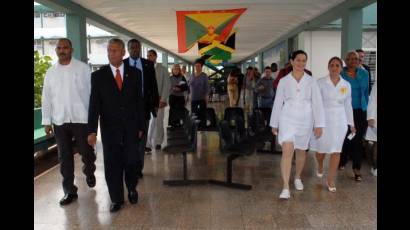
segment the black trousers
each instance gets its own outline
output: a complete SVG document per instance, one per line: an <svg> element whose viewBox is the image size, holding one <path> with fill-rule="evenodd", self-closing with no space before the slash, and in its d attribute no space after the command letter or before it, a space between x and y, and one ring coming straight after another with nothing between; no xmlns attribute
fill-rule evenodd
<svg viewBox="0 0 410 230"><path fill-rule="evenodd" d="M74 184L74 154L73 149L72 142L73 136L75 139L75 143L81 156L82 160L84 164L82 168L83 173L88 177L93 176L96 169L95 163L96 155L92 147L87 143L88 131L87 124L71 123L65 123L62 125L54 125L54 130L58 151L58 156L60 164L60 171L63 177L63 183L62 181L63 189L65 194L77 194L77 188Z"/></svg>
<svg viewBox="0 0 410 230"><path fill-rule="evenodd" d="M198 118L200 120L199 127L205 127L206 125L206 105L205 100L194 100L192 101L191 102L191 112L195 114Z"/></svg>
<svg viewBox="0 0 410 230"><path fill-rule="evenodd" d="M373 169L377 169L377 142L373 142L371 145L369 142L369 140L366 147L366 152L369 153L370 157L370 162Z"/></svg>
<svg viewBox="0 0 410 230"><path fill-rule="evenodd" d="M143 132L144 132L142 139L137 143L137 151L139 159L137 167L137 170L138 174L141 174L143 170L144 166L145 149L147 140L148 130L149 126L150 118L145 120L144 128Z"/></svg>
<svg viewBox="0 0 410 230"><path fill-rule="evenodd" d="M137 150L138 146L136 138L137 134L131 135L125 135L125 132L120 143L114 143L110 142L110 137L103 138L104 165L105 175L110 197L112 202L117 202L119 203L124 202L124 180L128 191L134 191L138 183L137 171L137 167L140 159Z"/></svg>
<svg viewBox="0 0 410 230"><path fill-rule="evenodd" d="M367 126L367 118L366 120L367 115L366 111L362 111L361 109L354 109L353 112L354 122L356 130L356 136L351 140L345 138L342 149L340 161L339 166L345 166L347 162L349 157L351 158L353 163L352 168L356 170L360 170L362 161L363 153L363 138L365 134ZM350 133L350 128L346 134L346 138Z"/></svg>
<svg viewBox="0 0 410 230"><path fill-rule="evenodd" d="M184 107L185 109L185 96L180 96L170 95L169 98L169 106L170 104L169 117L168 122L169 126L173 126L173 127L182 125L181 124L181 119L183 119L183 116L185 112Z"/></svg>

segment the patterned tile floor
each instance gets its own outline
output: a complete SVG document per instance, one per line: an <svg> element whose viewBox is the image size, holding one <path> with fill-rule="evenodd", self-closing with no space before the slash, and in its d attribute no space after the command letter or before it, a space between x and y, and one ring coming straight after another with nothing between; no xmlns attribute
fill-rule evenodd
<svg viewBox="0 0 410 230"><path fill-rule="evenodd" d="M337 192L333 194L327 191L324 179L315 178L316 164L312 153L308 154L302 178L306 189L301 192L295 190L291 183L291 199L287 201L278 200L278 196L281 190L280 161L281 155L256 153L251 156L235 159L233 169L233 181L253 185L253 190L245 191L210 185L200 185L180 187L169 187L162 184L163 179L182 178L182 159L180 155L167 155L160 151L154 151L145 157L144 177L138 185L139 203L132 206L127 200L123 209L119 212L113 214L109 212L110 201L104 175L101 143L97 144L96 174L97 184L93 189L88 188L81 170L82 163L80 157L76 155L75 183L78 187L79 200L65 207L60 207L58 201L63 195L59 165L34 178L34 229L62 229L376 229L377 209L377 178L372 176L367 162L364 162L362 171L363 181L358 183L351 179L351 163L348 164L345 171L339 171L337 178ZM190 178L201 179L225 179L225 157L219 153L219 141L217 132L199 132L197 153L188 155L188 169ZM295 170L293 165L291 181Z"/></svg>

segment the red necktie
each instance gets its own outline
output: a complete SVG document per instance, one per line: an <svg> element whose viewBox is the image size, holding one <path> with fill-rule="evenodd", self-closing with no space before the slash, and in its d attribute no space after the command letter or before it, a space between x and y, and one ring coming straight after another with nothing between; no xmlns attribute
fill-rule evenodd
<svg viewBox="0 0 410 230"><path fill-rule="evenodd" d="M119 69L116 69L116 74L115 78L117 85L117 86L120 92L122 89L122 80L121 76L120 71Z"/></svg>

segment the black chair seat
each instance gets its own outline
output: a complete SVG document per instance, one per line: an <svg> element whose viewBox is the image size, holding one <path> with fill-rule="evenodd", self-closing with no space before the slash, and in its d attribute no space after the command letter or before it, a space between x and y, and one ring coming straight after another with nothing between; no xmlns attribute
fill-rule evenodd
<svg viewBox="0 0 410 230"><path fill-rule="evenodd" d="M242 142L234 145L229 146L221 151L222 153L227 154L236 154L246 156L252 155L253 154L256 147L255 143L246 140Z"/></svg>
<svg viewBox="0 0 410 230"><path fill-rule="evenodd" d="M167 153L168 154L181 154L183 152L188 152L192 151L192 147L191 146L183 145L168 145L164 147L163 146L162 151Z"/></svg>

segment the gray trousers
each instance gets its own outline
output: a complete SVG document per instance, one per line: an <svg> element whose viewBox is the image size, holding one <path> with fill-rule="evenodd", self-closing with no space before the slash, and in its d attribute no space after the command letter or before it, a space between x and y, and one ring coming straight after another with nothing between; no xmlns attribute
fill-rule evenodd
<svg viewBox="0 0 410 230"><path fill-rule="evenodd" d="M148 131L150 119L146 119L145 121L144 128L144 134L142 138L139 142L138 147L138 154L140 158L139 164L137 168L137 172L140 173L142 173L144 166L145 149L147 141Z"/></svg>
<svg viewBox="0 0 410 230"><path fill-rule="evenodd" d="M63 183L62 181L63 189L65 194L77 194L77 188L74 184L74 155L72 143L72 138L75 137L75 143L82 158L82 161L84 164L82 168L83 173L88 177L93 176L96 169L95 163L96 155L93 149L87 142L88 133L87 124L71 123L66 123L60 126L53 124L58 151L58 156L60 164L60 171L63 177Z"/></svg>

